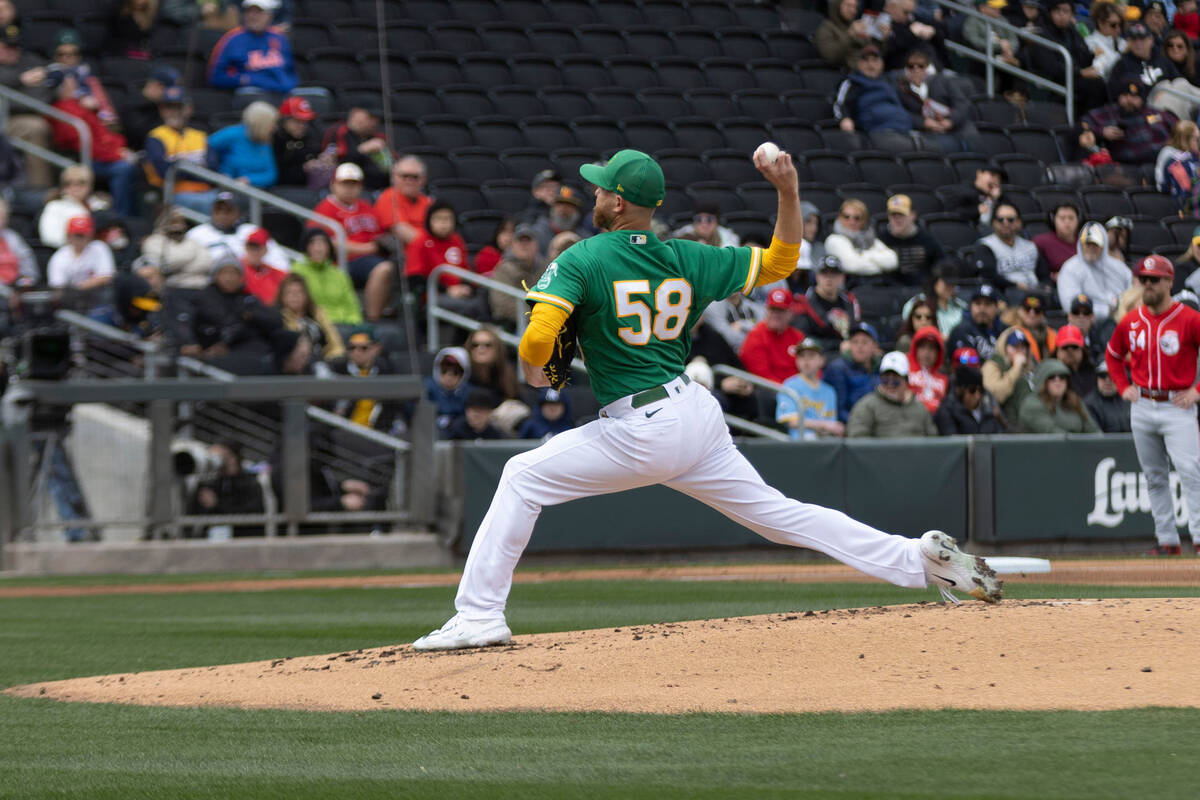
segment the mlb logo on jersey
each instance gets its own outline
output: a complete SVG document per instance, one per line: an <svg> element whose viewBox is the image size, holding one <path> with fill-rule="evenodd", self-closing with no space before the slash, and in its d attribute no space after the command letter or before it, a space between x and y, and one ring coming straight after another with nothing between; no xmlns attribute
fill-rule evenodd
<svg viewBox="0 0 1200 800"><path fill-rule="evenodd" d="M636 245L645 245L647 242L647 236L644 234L631 234L629 240L631 244Z"/></svg>

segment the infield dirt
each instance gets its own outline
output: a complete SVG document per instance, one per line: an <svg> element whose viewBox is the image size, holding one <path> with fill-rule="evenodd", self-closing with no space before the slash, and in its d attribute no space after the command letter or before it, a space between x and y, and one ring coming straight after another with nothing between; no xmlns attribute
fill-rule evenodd
<svg viewBox="0 0 1200 800"><path fill-rule="evenodd" d="M1024 600L989 606L974 602L957 608L929 603L838 611L802 612L535 635L517 635L510 646L442 653L415 653L408 644L323 655L241 664L72 679L10 688L6 694L59 700L165 706L219 706L337 711L376 709L480 711L515 710L778 713L948 708L1098 710L1150 706L1200 707L1200 660L1196 644L1200 626L1200 598Z"/></svg>

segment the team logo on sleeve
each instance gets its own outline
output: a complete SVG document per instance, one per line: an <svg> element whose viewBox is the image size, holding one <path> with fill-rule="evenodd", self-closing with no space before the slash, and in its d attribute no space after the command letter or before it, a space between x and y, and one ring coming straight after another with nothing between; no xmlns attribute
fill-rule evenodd
<svg viewBox="0 0 1200 800"><path fill-rule="evenodd" d="M647 236L644 234L631 234L629 240L631 244L636 245L645 245L647 242Z"/></svg>
<svg viewBox="0 0 1200 800"><path fill-rule="evenodd" d="M552 280L556 276L558 269L557 261L550 263L533 289L538 290L543 290L547 288Z"/></svg>
<svg viewBox="0 0 1200 800"><path fill-rule="evenodd" d="M1180 341L1177 331L1165 331L1159 338L1159 346L1161 351L1168 356L1172 356L1176 354L1180 351Z"/></svg>

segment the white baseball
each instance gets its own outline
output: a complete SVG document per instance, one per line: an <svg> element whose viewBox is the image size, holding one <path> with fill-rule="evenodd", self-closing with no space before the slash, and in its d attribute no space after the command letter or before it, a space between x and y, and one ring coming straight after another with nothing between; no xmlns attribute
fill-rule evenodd
<svg viewBox="0 0 1200 800"><path fill-rule="evenodd" d="M766 163L774 163L781 152L779 146L772 142L768 141L759 145L754 152L755 157L761 156Z"/></svg>

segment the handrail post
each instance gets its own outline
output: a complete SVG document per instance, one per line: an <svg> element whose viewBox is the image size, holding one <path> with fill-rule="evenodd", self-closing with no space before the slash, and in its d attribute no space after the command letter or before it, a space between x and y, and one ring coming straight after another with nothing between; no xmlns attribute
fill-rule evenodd
<svg viewBox="0 0 1200 800"><path fill-rule="evenodd" d="M308 460L310 456L308 444L307 402L302 400L286 400L282 402L283 412L281 435L284 496L284 515L287 521L287 535L291 537L298 535L299 526L309 511L310 494Z"/></svg>
<svg viewBox="0 0 1200 800"><path fill-rule="evenodd" d="M439 267L432 271L426 282L426 298L427 332L428 349L436 353L440 348L440 344L438 328L439 324L438 312L438 299L437 282L443 268Z"/></svg>
<svg viewBox="0 0 1200 800"><path fill-rule="evenodd" d="M0 97L28 108L42 115L47 116L69 125L74 128L79 139L79 163L90 169L92 165L92 140L91 131L81 119L23 93L6 86L0 86ZM32 149L35 153L43 148L30 145L19 149ZM4 120L7 124L7 113ZM21 140L13 140L26 144Z"/></svg>
<svg viewBox="0 0 1200 800"><path fill-rule="evenodd" d="M989 97L995 97L994 39L997 34L992 22L989 18L985 23L987 32L986 39L986 54L987 58L986 65L986 86Z"/></svg>

